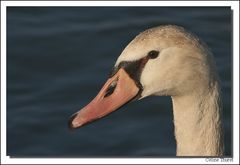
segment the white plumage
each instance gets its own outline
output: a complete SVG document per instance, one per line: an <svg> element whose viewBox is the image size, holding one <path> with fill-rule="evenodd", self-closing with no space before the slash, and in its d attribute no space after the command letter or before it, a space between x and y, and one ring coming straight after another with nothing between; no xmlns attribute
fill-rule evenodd
<svg viewBox="0 0 240 165"><path fill-rule="evenodd" d="M142 72L140 81L143 86L142 98L151 95L156 95L160 96L165 95L172 97L175 129L175 134L177 145L177 156L219 156L223 154L223 140L221 128L219 84L215 65L212 54L204 44L197 37L180 27L170 25L168 26L162 26L150 29L138 35L124 50L118 59L116 65L122 61L131 61L139 59L145 56L150 50L159 50L160 53L157 59L151 60L146 64Z"/></svg>

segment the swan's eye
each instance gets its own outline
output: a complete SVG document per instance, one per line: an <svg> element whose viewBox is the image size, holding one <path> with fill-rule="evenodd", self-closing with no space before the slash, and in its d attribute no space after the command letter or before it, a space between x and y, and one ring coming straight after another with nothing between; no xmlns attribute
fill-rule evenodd
<svg viewBox="0 0 240 165"><path fill-rule="evenodd" d="M148 53L148 57L151 59L154 59L158 57L159 53L159 51L153 50Z"/></svg>

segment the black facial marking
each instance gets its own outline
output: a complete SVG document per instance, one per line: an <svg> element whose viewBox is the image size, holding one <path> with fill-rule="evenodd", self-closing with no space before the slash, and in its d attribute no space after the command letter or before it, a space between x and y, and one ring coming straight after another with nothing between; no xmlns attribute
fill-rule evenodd
<svg viewBox="0 0 240 165"><path fill-rule="evenodd" d="M143 88L140 82L140 77L143 69L145 65L149 59L149 57L147 56L145 57L135 61L124 61L120 62L118 66L113 68L113 69L110 74L110 77L114 76L118 71L120 68L124 69L131 78L132 79L133 79L136 85L139 89L139 91L137 95L134 99L136 99L140 97L142 92ZM106 92L106 93L105 97L109 96L113 92L115 88L112 90L110 86L109 88L109 92Z"/></svg>
<svg viewBox="0 0 240 165"><path fill-rule="evenodd" d="M108 77L113 77L118 71L121 68L125 70L131 78L132 78L139 89L139 92L135 98L136 99L140 97L143 89L141 82L140 84L140 79L142 72L142 71L149 59L154 59L158 57L160 51L152 50L144 57L138 60L134 61L123 61L119 63L119 65L114 67L110 73L110 76ZM112 87L110 86L106 93L107 94L103 97L106 97L112 94L116 86Z"/></svg>
<svg viewBox="0 0 240 165"><path fill-rule="evenodd" d="M123 68L128 74L135 82L137 86L138 86L141 90L142 86L140 82L140 77L143 69L148 60L148 58L146 57L143 58L135 61L128 62L124 61L119 64L119 68Z"/></svg>
<svg viewBox="0 0 240 165"><path fill-rule="evenodd" d="M109 77L113 77L118 71L120 68L118 67L113 67L113 68L109 74Z"/></svg>
<svg viewBox="0 0 240 165"><path fill-rule="evenodd" d="M149 52L146 57L140 59L135 61L122 61L118 66L113 68L110 73L109 76L110 77L111 77L116 74L121 67L124 68L129 68L129 70L131 69L133 73L133 75L135 70L136 71L136 69L139 69L139 65L140 65L143 67L141 68L142 70L148 60L150 59L154 59L158 57L159 53L159 51L155 50L153 50ZM138 72L135 72L136 73L140 74ZM134 65L136 66L133 66Z"/></svg>
<svg viewBox="0 0 240 165"><path fill-rule="evenodd" d="M159 53L159 51L153 50L148 53L148 57L151 59L154 59L158 57Z"/></svg>

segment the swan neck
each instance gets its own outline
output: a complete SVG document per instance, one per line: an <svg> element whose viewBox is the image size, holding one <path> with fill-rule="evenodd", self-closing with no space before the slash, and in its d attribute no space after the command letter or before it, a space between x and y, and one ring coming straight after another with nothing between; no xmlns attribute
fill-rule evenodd
<svg viewBox="0 0 240 165"><path fill-rule="evenodd" d="M175 131L175 135L177 147L177 156L221 156L223 153L223 140L221 126L220 98L219 93L218 83L216 82L212 88L208 91L201 89L196 90L188 95L180 96L176 96L172 97L173 104L173 108Z"/></svg>

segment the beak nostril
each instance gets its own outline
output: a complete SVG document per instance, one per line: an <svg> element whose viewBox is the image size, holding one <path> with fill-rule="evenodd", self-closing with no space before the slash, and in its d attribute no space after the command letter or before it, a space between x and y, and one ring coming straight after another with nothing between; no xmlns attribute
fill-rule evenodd
<svg viewBox="0 0 240 165"><path fill-rule="evenodd" d="M110 96L114 91L117 85L118 79L117 77L109 86L106 91L105 96L104 94L104 98Z"/></svg>

